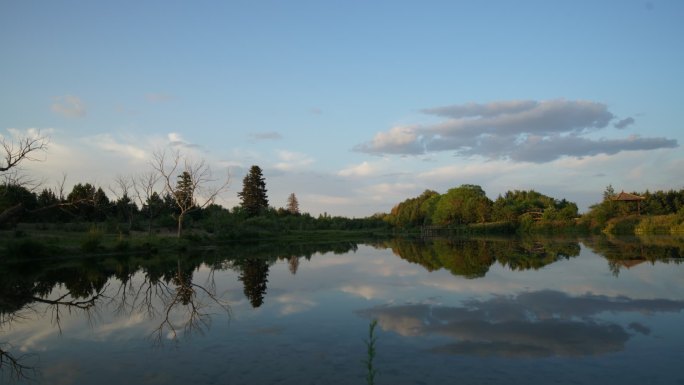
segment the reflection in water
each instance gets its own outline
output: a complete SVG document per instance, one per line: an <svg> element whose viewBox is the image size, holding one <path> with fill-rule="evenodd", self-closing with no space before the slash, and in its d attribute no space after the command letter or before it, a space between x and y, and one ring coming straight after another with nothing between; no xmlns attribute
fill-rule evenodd
<svg viewBox="0 0 684 385"><path fill-rule="evenodd" d="M0 284L0 339L4 330L8 330L13 322L38 320L49 314L51 323L61 332L61 315L66 309L72 316L79 312L94 324L91 314L111 305L115 315L134 318L137 314L158 322L150 334L154 344L160 344L167 339L177 342L179 337L207 331L211 324L211 308L215 306L230 314L228 304L216 291L214 276L216 270L237 270L244 285L244 293L254 308L263 304L267 289L269 267L280 259L287 260L292 274L296 273L300 258L310 259L315 252L328 252L343 253L358 249L354 242L324 244L251 245L221 249L206 254L153 256L120 255L113 257L74 259L70 260L46 259L38 262L25 258L0 258ZM0 376L24 378L35 366L26 362L30 355L14 354L11 344L0 341ZM210 271L206 282L199 284L193 281L194 272L202 266L208 267Z"/></svg>
<svg viewBox="0 0 684 385"><path fill-rule="evenodd" d="M0 279L0 331L10 328L14 323L49 314L51 318L51 323L61 331L61 316L63 311L70 313L81 312L84 318L91 319L92 313L105 297L104 293L107 287L107 279L102 280L102 276L98 274L90 275L91 281L77 273L80 272L70 268L63 271L65 280L59 283L54 272L49 271L44 281L33 281L31 276L20 274L1 274ZM0 379L6 370L8 378L21 379L29 378L36 370L31 355L17 355L11 352L9 344L0 344ZM63 286L65 290L55 290L57 295L51 295L55 286Z"/></svg>
<svg viewBox="0 0 684 385"><path fill-rule="evenodd" d="M477 278L485 276L491 266L496 262L513 270L539 269L554 262L579 255L580 247L577 241L571 240L499 238L495 239L461 238L452 238L417 240L397 238L380 244L379 246L390 248L398 256L408 261L419 264L430 271L445 269L456 275L471 278Z"/></svg>
<svg viewBox="0 0 684 385"><path fill-rule="evenodd" d="M236 265L241 271L240 275L238 279L243 282L244 288L244 293L250 302L253 308L259 308L263 303L267 288L269 268L268 261L257 258L250 258L238 262Z"/></svg>
<svg viewBox="0 0 684 385"><path fill-rule="evenodd" d="M621 269L626 268L628 269L646 262L654 263L656 262L681 264L684 260L684 238L668 236L632 237L623 237L621 238L601 236L584 239L583 243L597 253L605 257L608 261L610 269L614 276L618 276Z"/></svg>
<svg viewBox="0 0 684 385"><path fill-rule="evenodd" d="M363 248L363 255L318 259L299 270L316 252L342 254L358 250L354 242L319 245L277 244L230 245L183 255L119 255L96 258L48 259L40 260L0 258L0 383L7 377L29 376L41 353L45 372L50 365L62 370L69 364L55 358L55 353L88 354L102 349L103 357L117 349L117 357L133 362L150 362L170 376L180 374L167 367L178 363L222 367L222 371L212 372L214 383L221 383L226 373L243 375L237 382L258 383L245 368L263 368L295 350L301 367L325 368L326 359L318 352L336 347L335 361L320 378L337 379L335 370L349 370L343 361L350 358L357 369L363 355L341 349L347 345L362 346L363 336L353 334L362 322L351 310L370 307L369 303L389 303L359 312L362 316L377 320L382 328L410 338L427 335L419 344L440 342L430 350L444 354L440 359L453 359L449 354L492 357L563 357L598 356L629 350L627 342L636 335L654 341L662 335L663 323L644 321L645 314L682 312L681 289L669 282L667 295L674 300L646 299L663 291L652 291L633 277L619 277L624 287L630 286L630 297L618 297L620 286L604 291L605 261L585 252L576 265L564 264L558 269L535 270L579 255L580 247L576 240L473 238L418 241L395 239L372 244L378 249L389 249L403 259L396 258L388 251ZM666 243L637 243L596 238L581 241L610 260L680 262L682 247ZM199 355L179 358L144 358L134 340L142 338L145 345L157 345L169 340ZM457 306L427 305L420 298L459 298L453 288L425 283L434 277L467 286L474 298ZM103 320L118 325L102 325L126 337L76 335L82 319L92 321L90 327ZM197 334L223 333L223 329L211 321L237 310L249 313L244 316L230 318L230 333L205 341ZM413 357L426 372L434 369L434 355L418 356L403 343L396 356ZM609 292L612 296L568 294L553 281L560 274L585 292ZM64 340L40 335L41 346L26 342L47 329L58 331L64 326ZM532 270L509 279L504 269L485 277L495 262L512 270ZM283 311L283 305L313 304L307 312ZM373 291L374 295L355 297L347 294L350 287ZM491 292L514 293L522 287L532 287L522 294L490 297ZM89 374L76 367L74 384ZM459 277L428 273L442 268ZM618 314L621 321L605 321L606 313ZM28 324L20 333L11 327L15 322ZM229 290L235 301L229 310L226 300ZM193 343L184 346L182 337L194 337ZM237 330L257 330L257 334L233 333ZM312 382L300 375L292 383ZM103 367L92 367L89 373L106 371ZM458 277L483 278L474 283ZM78 339L78 347L63 347ZM177 383L193 382L179 376ZM154 355L167 349L151 349ZM403 261L422 265L427 271ZM224 361L215 365L214 356ZM496 284L504 288L491 291Z"/></svg>
<svg viewBox="0 0 684 385"><path fill-rule="evenodd" d="M403 336L412 336L436 334L450 338L456 342L432 348L433 352L467 355L542 357L553 356L576 356L597 355L621 351L631 335L620 325L594 319L597 314L603 312L637 312L642 313L665 312L678 312L684 309L684 301L660 300L637 300L624 297L608 297L589 294L575 297L557 291L545 290L520 294L516 296L498 296L485 301L475 300L468 301L459 307L451 307L422 304L381 306L359 311L360 315L372 319L377 319L384 330L393 331ZM628 328L643 334L650 334L650 328L633 321Z"/></svg>
<svg viewBox="0 0 684 385"><path fill-rule="evenodd" d="M4 350L2 345L0 345L0 379L4 371L7 371L9 378L13 380L26 379L30 379L35 373L35 367L31 364L25 363L29 357L23 355L17 356L6 350Z"/></svg>
<svg viewBox="0 0 684 385"><path fill-rule="evenodd" d="M142 269L144 278L137 285L132 278L137 272L128 268L130 260L118 260L114 269L107 268L106 263L98 265L86 260L79 261L84 265L78 267L48 266L45 270L35 269L32 275L12 274L13 269L25 269L20 265L6 266L0 279L0 331L9 328L12 323L39 319L49 314L51 323L61 332L61 315L64 310L72 316L78 312L93 325L92 314L108 304L114 304L114 314L132 316L138 313L146 314L150 319L160 319L159 325L151 334L155 343L161 343L164 338L176 341L180 330L187 336L196 331L200 332L209 327L210 315L205 310L212 302L228 312L228 307L217 295L212 281L205 285L193 283L193 272L197 265L183 263L177 256L174 264L172 259L159 260L148 264ZM8 370L8 376L22 378L33 369L32 365L26 364L23 356L17 356L4 349L0 349L0 370ZM113 274L121 283L113 296L107 282Z"/></svg>

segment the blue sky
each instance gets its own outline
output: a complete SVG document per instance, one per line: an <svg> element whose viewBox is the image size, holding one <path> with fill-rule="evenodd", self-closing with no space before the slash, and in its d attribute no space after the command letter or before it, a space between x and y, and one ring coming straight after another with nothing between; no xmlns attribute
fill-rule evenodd
<svg viewBox="0 0 684 385"><path fill-rule="evenodd" d="M112 187L115 176L129 176L148 170L151 152L165 148L177 149L196 159L205 159L218 175L230 169L232 183L219 202L230 208L239 203L237 196L246 170L254 163L264 169L270 202L275 207L285 206L288 194L295 192L304 211L361 217L390 210L393 205L430 188L439 192L467 183L481 185L492 199L511 189L534 189L548 195L577 202L582 210L597 202L608 183L617 190L676 189L684 188L684 108L684 1L374 1L158 1L132 2L50 1L0 1L0 13L0 136L29 135L39 131L50 136L50 146L41 162L24 163L23 171L52 186L66 173L68 183L89 182Z"/></svg>

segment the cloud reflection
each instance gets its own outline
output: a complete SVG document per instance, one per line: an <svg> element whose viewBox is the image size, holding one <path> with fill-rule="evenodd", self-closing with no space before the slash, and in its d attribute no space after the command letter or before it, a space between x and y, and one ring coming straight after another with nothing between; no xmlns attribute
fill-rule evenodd
<svg viewBox="0 0 684 385"><path fill-rule="evenodd" d="M658 299L648 300L637 300L625 297L611 297L588 294L580 296L572 296L553 290L542 291L521 293L516 296L497 296L487 300L473 300L464 302L461 307L434 306L427 304L415 304L377 307L358 311L361 316L377 319L383 330L392 331L404 336L439 335L447 338L451 342L432 348L432 352L467 355L533 357L598 355L622 351L631 334L621 325L596 319L599 313L636 312L646 314L657 312L678 312L684 309L684 301ZM643 334L650 334L650 328L632 321L628 329Z"/></svg>

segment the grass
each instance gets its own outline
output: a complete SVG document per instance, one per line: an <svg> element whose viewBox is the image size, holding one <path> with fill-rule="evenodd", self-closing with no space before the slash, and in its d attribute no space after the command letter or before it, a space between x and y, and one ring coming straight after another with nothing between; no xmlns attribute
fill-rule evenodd
<svg viewBox="0 0 684 385"><path fill-rule="evenodd" d="M376 354L376 344L377 338L375 335L375 329L377 325L378 321L375 319L370 322L369 327L369 333L368 338L365 342L367 350L367 358L363 362L366 369L366 383L369 385L374 385L377 372L374 366L374 361Z"/></svg>

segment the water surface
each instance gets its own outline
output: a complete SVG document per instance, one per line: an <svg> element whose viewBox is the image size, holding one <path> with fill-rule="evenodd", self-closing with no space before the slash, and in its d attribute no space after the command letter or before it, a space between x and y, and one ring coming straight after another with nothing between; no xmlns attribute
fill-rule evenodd
<svg viewBox="0 0 684 385"><path fill-rule="evenodd" d="M594 238L581 240L484 238L417 241L397 239L365 244L349 242L325 245L261 245L224 247L174 255L126 255L79 259L0 264L0 347L3 359L0 375L3 383L83 384L364 384L369 322L377 320L376 384L460 383L465 384L606 384L684 384L684 375L678 368L684 358L684 269L681 242L666 237L648 240Z"/></svg>

